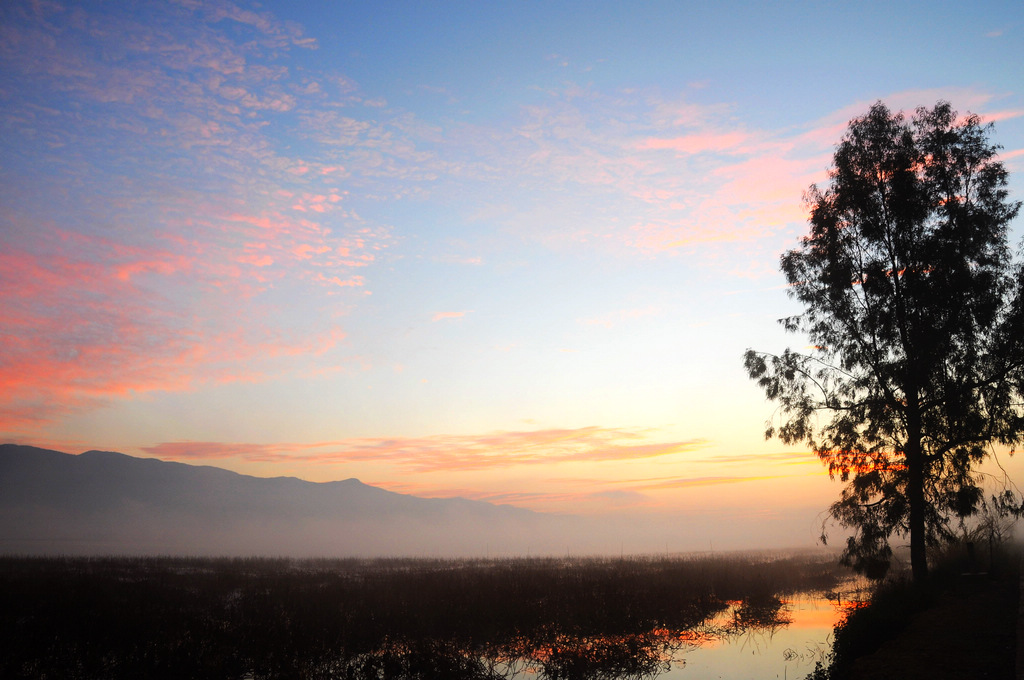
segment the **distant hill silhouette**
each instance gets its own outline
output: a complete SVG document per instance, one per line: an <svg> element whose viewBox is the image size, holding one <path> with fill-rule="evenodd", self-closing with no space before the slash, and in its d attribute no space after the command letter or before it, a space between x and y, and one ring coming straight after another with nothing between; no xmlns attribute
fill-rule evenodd
<svg viewBox="0 0 1024 680"><path fill-rule="evenodd" d="M565 551L565 536L575 534L576 519L464 499L428 499L386 491L353 479L319 484L289 477L257 478L217 468L133 457L115 452L91 451L76 455L27 446L0 444L0 552L10 554L151 554L341 556L423 555L434 556L556 552Z"/></svg>

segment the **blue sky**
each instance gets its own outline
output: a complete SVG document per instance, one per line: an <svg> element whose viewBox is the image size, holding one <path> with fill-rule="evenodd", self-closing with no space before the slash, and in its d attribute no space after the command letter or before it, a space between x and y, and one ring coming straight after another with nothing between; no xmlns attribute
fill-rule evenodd
<svg viewBox="0 0 1024 680"><path fill-rule="evenodd" d="M1016 198L1024 196L1024 7L1014 3L779 3L463 3L11 2L0 7L0 332L8 349L0 360L0 438L72 451L99 448L320 481L354 477L395 490L434 496L460 495L544 510L684 514L711 507L725 518L784 513L802 542L815 516L838 492L810 453L761 440L772 407L742 372L742 351L802 345L782 333L774 320L797 311L785 295L777 259L806 229L801 192L824 179L832 151L849 120L878 100L905 111L943 99L994 122Z"/></svg>

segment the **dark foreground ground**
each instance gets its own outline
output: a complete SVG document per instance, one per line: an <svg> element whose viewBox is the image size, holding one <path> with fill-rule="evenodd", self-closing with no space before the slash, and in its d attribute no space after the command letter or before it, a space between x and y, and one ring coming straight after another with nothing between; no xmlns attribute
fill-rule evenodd
<svg viewBox="0 0 1024 680"><path fill-rule="evenodd" d="M0 678L62 679L141 678L349 680L506 680L523 677L574 680L654 678L668 670L667 654L696 630L722 637L780 625L781 597L787 593L832 591L845 575L828 555L796 556L705 556L675 559L455 561L317 561L167 558L72 559L0 558ZM932 679L1024 679L1016 674L1019 626L1020 553L984 574L963 575L963 569L941 569L925 590L897 584L875 592L870 606L857 610L835 634L836 667L817 671L819 680ZM707 621L734 606L734 624L714 631Z"/></svg>
<svg viewBox="0 0 1024 680"><path fill-rule="evenodd" d="M904 630L884 643L874 652L856 659L847 673L840 676L852 680L879 680L886 679L973 680L978 679L1011 680L1019 677L1016 670L1020 576L1019 568L1015 564L992 575L951 575L942 591L936 594L927 608L909 617L909 623Z"/></svg>

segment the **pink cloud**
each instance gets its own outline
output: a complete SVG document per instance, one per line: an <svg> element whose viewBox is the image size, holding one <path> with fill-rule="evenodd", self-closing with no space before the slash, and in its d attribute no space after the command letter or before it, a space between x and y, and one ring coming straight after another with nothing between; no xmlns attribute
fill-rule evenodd
<svg viewBox="0 0 1024 680"><path fill-rule="evenodd" d="M717 189L717 199L724 202L736 200L734 196L748 204L779 204L795 206L788 220L801 220L805 218L799 198L811 183L824 179L824 170L830 161L831 155L825 154L809 158L789 159L772 156L762 156L716 169L714 175L727 181Z"/></svg>
<svg viewBox="0 0 1024 680"><path fill-rule="evenodd" d="M249 264L258 267L265 267L274 264L274 259L268 255L250 254L245 254L238 257L237 261L244 264Z"/></svg>
<svg viewBox="0 0 1024 680"><path fill-rule="evenodd" d="M224 219L233 222L239 222L246 223L272 232L287 231L292 223L276 214L273 219L269 215L257 215L233 213L224 216Z"/></svg>
<svg viewBox="0 0 1024 680"><path fill-rule="evenodd" d="M168 239L168 243L192 253L122 245L105 239L51 229L45 255L6 243L0 253L0 343L5 349L0 355L0 431L17 432L141 392L189 390L206 383L264 380L289 368L282 361L308 362L325 354L345 337L339 328L279 329L262 325L257 307L250 307L242 316L246 324L225 321L234 317L221 311L249 304L245 285L229 277L230 268L204 258L224 254L207 243L204 251L185 239ZM251 243L237 259L257 269L266 265L265 243ZM195 310L190 302L201 291L207 309ZM361 281L349 281L340 285L359 285ZM159 291L179 291L174 296Z"/></svg>
<svg viewBox="0 0 1024 680"><path fill-rule="evenodd" d="M981 117L984 123L1002 121L1024 116L1024 110L1005 110L1001 111L997 111L981 114Z"/></svg>
<svg viewBox="0 0 1024 680"><path fill-rule="evenodd" d="M635 460L668 456L697 450L706 446L707 442L699 439L667 442L649 442L647 431L594 427L571 430L548 430L517 432L500 432L482 435L441 435L418 438L365 438L307 444L227 444L215 442L170 442L143 448L149 455L171 459L214 459L231 457L257 461L286 460L297 462L334 464L359 461L391 464L413 472L465 471L562 462L591 462Z"/></svg>
<svg viewBox="0 0 1024 680"><path fill-rule="evenodd" d="M764 218L777 225L802 220L800 196L810 182L824 176L824 163L813 166L822 150L792 135L728 125L735 115L722 115L721 107L649 105L639 113L620 102L602 101L600 95L587 90L583 96L589 108L573 106L574 99L566 94L566 102L546 108L535 107L517 132L531 143L530 154L523 162L524 171L537 176L537 192L557 204L559 210L522 212L521 222L528 225L572 224L573 228L547 229L536 233L536 238L552 248L601 247L628 253L638 251L650 254L702 244L719 244L762 241L765 237ZM573 200L549 188L571 185ZM645 131L639 142L631 131L639 128ZM509 205L504 215L515 213L518 208Z"/></svg>
<svg viewBox="0 0 1024 680"><path fill-rule="evenodd" d="M321 255L331 251L330 246L323 245L321 246L315 246L308 243L302 243L297 245L292 249L292 253L300 260L307 260L312 258L316 255Z"/></svg>
<svg viewBox="0 0 1024 680"><path fill-rule="evenodd" d="M175 334L154 343L154 338L161 337L163 319L143 303L145 296L117 271L87 262L51 256L44 261L29 253L9 251L0 256L3 290L0 294L0 314L6 321L0 335L5 349L0 360L0 426L9 429L55 417L97 404L100 400L156 383L172 390L186 388L191 379L177 367L191 363L189 359L194 351L188 337Z"/></svg>
<svg viewBox="0 0 1024 680"><path fill-rule="evenodd" d="M711 152L722 153L732 153L740 151L739 147L751 138L748 134L741 132L731 132L727 133L705 133L665 139L661 138L648 138L637 147L641 150L670 150L686 154L694 154Z"/></svg>
<svg viewBox="0 0 1024 680"><path fill-rule="evenodd" d="M229 213L225 218L224 229L234 231L237 225L251 225L257 229L238 229L250 241L245 247L248 252L245 256L234 258L237 262L259 268L274 263L288 263L280 276L306 280L329 287L341 287L364 286L363 276L333 274L328 276L323 270L342 271L366 266L375 261L377 251L385 246L387 237L386 233L363 226L359 220L340 211L341 217L353 226L349 231L338 233L317 221L291 217L275 210L260 214ZM333 194L305 194L301 204L313 206L316 211L324 213L339 209ZM235 276L241 276L244 272L238 271ZM250 272L255 277L263 277Z"/></svg>
<svg viewBox="0 0 1024 680"><path fill-rule="evenodd" d="M468 311L440 312L436 313L432 316L431 320L435 322L447 319L456 319L465 317L466 314L472 313L472 309Z"/></svg>
<svg viewBox="0 0 1024 680"><path fill-rule="evenodd" d="M605 99L599 91L578 87L552 92L552 104L530 107L516 131L519 136L494 153L517 159L509 171L536 178L533 190L541 198L520 208L512 200L501 205L504 221L515 224L516 232L552 248L597 247L628 254L637 250L649 255L680 249L691 252L699 243L705 262L712 264L714 248L735 250L737 243L768 243L782 231L805 222L801 196L811 183L824 181L835 144L840 140L852 117L863 114L872 102L856 103L811 123L803 130L747 129L732 106L648 101L637 107L633 101ZM901 92L883 98L895 108L934 104L937 99L950 99L963 110L983 110L992 96L969 89ZM996 111L990 117L1000 119L1016 116L1018 111ZM538 202L548 200L559 208L547 212ZM572 186L571 197L556 189Z"/></svg>
<svg viewBox="0 0 1024 680"><path fill-rule="evenodd" d="M361 276L353 276L346 279L342 279L337 276L332 276L328 277L318 273L315 278L319 282L339 287L360 287L364 285L364 278Z"/></svg>

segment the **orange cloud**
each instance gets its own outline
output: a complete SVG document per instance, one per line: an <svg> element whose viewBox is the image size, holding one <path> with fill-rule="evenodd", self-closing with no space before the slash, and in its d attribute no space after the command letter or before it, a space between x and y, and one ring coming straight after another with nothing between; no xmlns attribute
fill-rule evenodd
<svg viewBox="0 0 1024 680"><path fill-rule="evenodd" d="M701 462L716 464L749 464L766 463L792 465L800 465L807 464L820 465L817 455L809 451L782 451L784 452L740 454L719 454L702 458Z"/></svg>
<svg viewBox="0 0 1024 680"><path fill-rule="evenodd" d="M775 479L783 477L782 475L753 475L747 476L739 475L737 476L712 476L668 479L661 481L635 485L635 488L652 490L657 489L673 489L709 486Z"/></svg>

